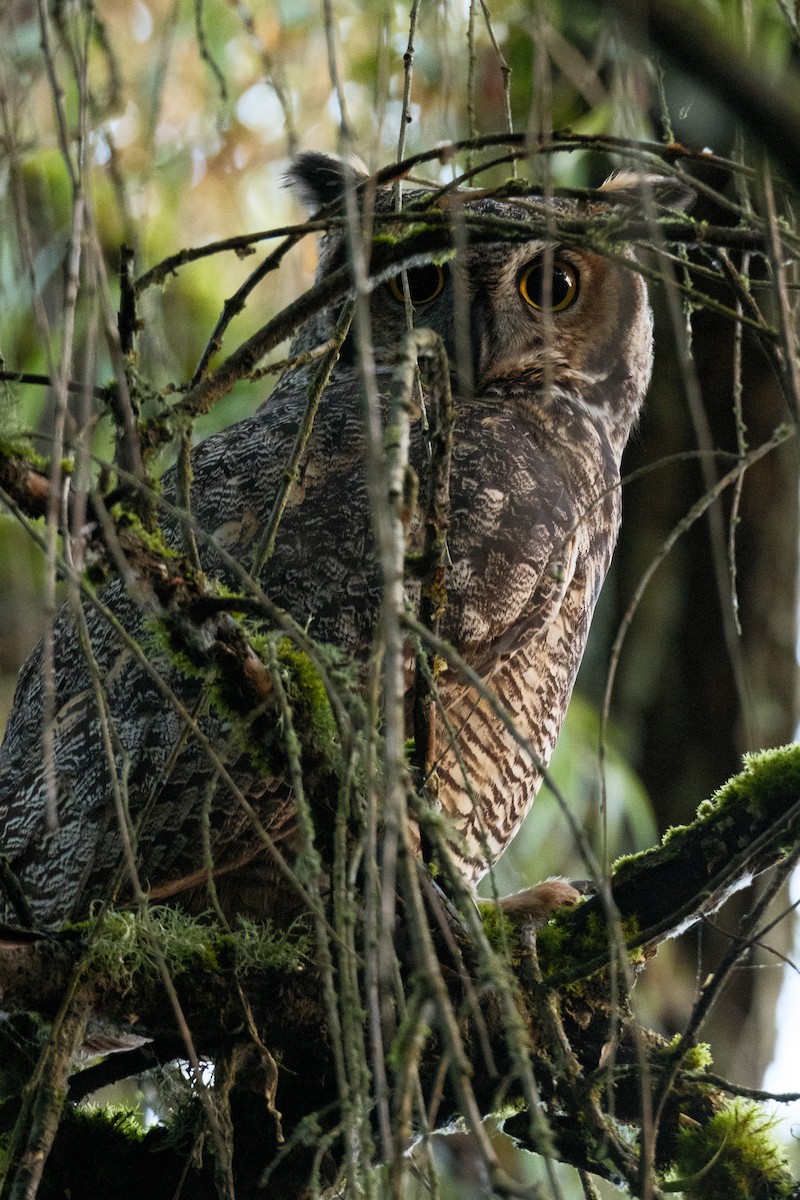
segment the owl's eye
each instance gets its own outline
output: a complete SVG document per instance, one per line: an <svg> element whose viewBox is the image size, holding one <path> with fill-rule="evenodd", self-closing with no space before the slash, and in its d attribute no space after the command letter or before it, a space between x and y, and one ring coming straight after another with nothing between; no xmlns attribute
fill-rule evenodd
<svg viewBox="0 0 800 1200"><path fill-rule="evenodd" d="M525 268L519 278L518 286L521 297L532 308L538 311L548 308L552 313L563 312L574 304L578 295L579 276L575 268L563 260L554 257L548 265L544 257L539 257ZM549 267L550 275L549 291L546 287L546 273Z"/></svg>
<svg viewBox="0 0 800 1200"><path fill-rule="evenodd" d="M406 273L411 302L415 307L432 302L441 292L444 285L445 276L442 268L434 264L427 264L420 267L406 269ZM403 277L402 273L389 279L388 286L393 297L400 303L404 303Z"/></svg>

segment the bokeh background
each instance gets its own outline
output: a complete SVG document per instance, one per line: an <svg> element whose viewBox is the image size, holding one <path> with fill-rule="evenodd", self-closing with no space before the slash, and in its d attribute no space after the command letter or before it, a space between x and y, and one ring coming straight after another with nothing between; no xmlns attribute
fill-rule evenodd
<svg viewBox="0 0 800 1200"><path fill-rule="evenodd" d="M474 132L551 130L682 143L745 163L751 174L707 167L701 179L721 197L700 196L696 216L726 222L725 197L758 204L766 163L737 118L679 61L660 58L637 23L638 6L500 0L406 3L383 0L98 0L94 7L72 0L51 7L49 57L57 78L61 121L40 39L37 3L8 0L0 14L0 350L4 371L52 374L67 355L70 377L89 385L114 376L103 325L118 304L120 247L132 247L136 274L183 248L300 221L304 215L281 179L298 149L355 151L371 168ZM601 804L600 717L612 645L638 582L666 538L723 469L713 456L685 458L683 452L756 446L789 414L762 347L717 312L681 310L656 286L657 362L646 413L626 456L626 473L652 468L625 485L623 533L553 769L564 793L598 849L606 832L609 857L651 844L665 828L685 820L739 765L743 751L790 742L797 726L798 463L793 440L746 472L732 522L730 493L677 541L644 594L623 647L604 736L605 811ZM142 299L138 370L155 393L190 380L222 307L274 243L265 240L251 257L224 253L186 265ZM775 1050L775 1002L792 948L788 918L739 966L705 1030L720 1074L757 1086ZM46 626L54 604L41 554L21 526L0 511L0 728L8 710L18 667ZM744 892L714 919L662 948L636 989L645 1020L670 1035L684 1026L700 984L717 962L753 895ZM708 0L706 5L742 53L751 53L776 80L798 60L798 20L790 4L764 0ZM554 801L545 795L497 872L499 890L512 890L551 874L586 875ZM307 237L255 291L227 332L216 362L307 286L314 269L314 244ZM0 382L0 439L26 433L47 454L56 409L50 389ZM531 158L519 168L537 182L594 187L625 159L597 148ZM99 461L113 450L109 421L85 393L70 399L65 450L88 444ZM65 146L78 166L86 215L72 337L65 328L76 189L65 164ZM272 386L267 376L258 384L241 384L196 425L197 438L248 414ZM758 259L751 264L753 294L769 309L769 269ZM705 289L731 306L722 271L706 258ZM81 110L74 67L81 55L88 59L88 104ZM449 179L455 165L434 163L425 169L436 178Z"/></svg>

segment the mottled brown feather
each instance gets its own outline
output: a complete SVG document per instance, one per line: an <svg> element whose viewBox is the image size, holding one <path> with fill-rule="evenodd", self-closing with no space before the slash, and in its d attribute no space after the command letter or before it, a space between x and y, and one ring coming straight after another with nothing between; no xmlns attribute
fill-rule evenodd
<svg viewBox="0 0 800 1200"><path fill-rule="evenodd" d="M635 271L583 248L556 248L580 280L575 302L546 321L519 296L519 274L545 247L531 244L467 247L448 265L442 293L416 310L416 322L441 334L452 360L455 413L446 609L441 634L485 681L547 764L558 735L619 528L619 460L641 406L651 369L651 317L643 282ZM121 900L128 894L93 688L72 614L67 607L55 625L57 829L46 828L47 797L41 748L43 697L41 647L23 667L0 758L0 848L27 893L32 919L48 929L81 915L118 880ZM148 811L136 845L142 881L161 899L192 893L204 905L202 815L207 805L220 895L228 911L268 912L281 903L277 882L240 807L219 783L185 723L104 620L87 607L86 622L110 708L117 765L127 771L127 799L134 817ZM263 584L266 591L316 638L362 660L368 654L381 595L365 483L360 375L346 351L327 388ZM486 702L449 671L440 680L441 705L458 740L450 746L441 718L436 740L439 799L451 822L453 848L467 880L478 880L511 840L540 786L540 773ZM200 526L245 565L268 519L306 401L310 367L290 371L255 415L202 443L193 453L193 509ZM184 677L159 649L136 604L116 581L102 597L130 633L138 639L214 745L270 833L291 855L294 827L291 791L285 778L264 776L239 749L224 719L207 704L201 681ZM404 309L379 284L373 307L373 338L380 361L390 363L406 329ZM309 203L329 202L347 168L317 156L299 163L293 174ZM460 193L461 209L531 220L525 202ZM301 331L295 349L308 348L326 337L336 316L326 312ZM424 486L427 460L419 420L415 422L411 458ZM472 361L458 369L458 313L466 314ZM342 255L334 233L323 244L321 272ZM207 572L226 577L222 559L203 549ZM389 367L379 369L380 394L388 394ZM554 210L573 213L578 202L559 199ZM0 902L0 920L14 922L14 910ZM378 192L377 205L391 206L391 195ZM618 183L608 202L629 190Z"/></svg>

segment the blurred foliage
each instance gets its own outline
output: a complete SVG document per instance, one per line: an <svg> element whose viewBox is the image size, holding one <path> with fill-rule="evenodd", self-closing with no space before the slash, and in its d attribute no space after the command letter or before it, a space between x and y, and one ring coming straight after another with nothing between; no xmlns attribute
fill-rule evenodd
<svg viewBox="0 0 800 1200"><path fill-rule="evenodd" d="M507 108L516 131L571 129L576 133L679 140L726 155L741 151L742 141L731 115L687 72L633 49L606 7L584 0L496 0L489 10L476 0L420 3L412 47L409 42L410 5L383 0L334 0L332 31L337 65L332 71L322 5L301 0L98 0L59 0L50 7L51 56L63 98L63 135L41 46L39 10L34 0L6 0L0 19L0 357L7 371L55 375L65 351L64 309L75 192L60 139L65 138L88 208L73 345L66 350L70 377L89 385L111 381L115 369L103 330L103 303L117 310L120 247L133 247L137 275L172 253L236 234L296 223L305 217L281 180L296 149L353 150L375 169L403 153L411 154L460 137L507 128ZM696 496L669 479L645 502L627 506L626 523L645 532L624 559L600 610L585 669L553 762L553 774L578 823L602 853L605 820L608 858L651 843L656 832L647 792L656 791L651 770L645 787L630 762L641 765L657 680L665 673L683 700L676 642L697 559L683 542L648 599L646 644L620 686L626 711L606 733L604 817L600 802L597 704L625 594L671 526ZM224 304L275 243L267 240L252 255L218 254L183 267L142 299L138 368L156 388L187 385ZM10 703L14 672L46 625L43 562L27 536L12 519L0 516L0 726ZM507 893L554 872L580 878L587 872L571 845L557 802L545 788L527 825L495 872L494 887ZM704 0L734 44L756 48L759 63L776 79L799 54L798 18L791 5L768 0ZM634 455L667 454L693 446L679 360L662 306L662 381ZM305 238L255 291L227 332L216 363L308 285L315 265L314 246ZM693 970L666 946L648 972L655 987L641 999L653 1022L676 1028L695 985ZM32 432L46 453L52 428L53 398L46 388L0 383L0 433ZM538 181L570 186L596 186L622 159L587 151L536 157L523 167ZM98 405L81 395L72 399L65 448L70 452L87 436L98 459L110 455L110 423ZM270 376L257 384L240 384L195 426L197 439L244 416L266 399ZM85 54L89 92L87 126L79 129L79 72L72 68ZM446 181L467 165L465 159L427 165L434 177ZM413 69L407 124L402 122L406 53ZM727 437L735 436L728 391L723 398ZM487 184L501 182L510 170L505 164L482 177ZM659 766L666 776L686 764L662 755ZM713 342L730 361L730 340ZM664 732L663 710L650 722Z"/></svg>

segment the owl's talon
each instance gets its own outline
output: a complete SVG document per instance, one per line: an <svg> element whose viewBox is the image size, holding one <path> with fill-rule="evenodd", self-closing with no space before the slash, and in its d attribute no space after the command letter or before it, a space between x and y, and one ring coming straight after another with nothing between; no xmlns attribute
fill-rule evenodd
<svg viewBox="0 0 800 1200"><path fill-rule="evenodd" d="M595 880L589 879L583 879L581 880L573 880L569 881L571 887L577 891L583 897L589 897L597 894L599 889Z"/></svg>
<svg viewBox="0 0 800 1200"><path fill-rule="evenodd" d="M582 896L583 880L576 886L562 879L554 878L501 898L496 901L498 907L506 914L543 922L547 920L560 908L578 903Z"/></svg>

